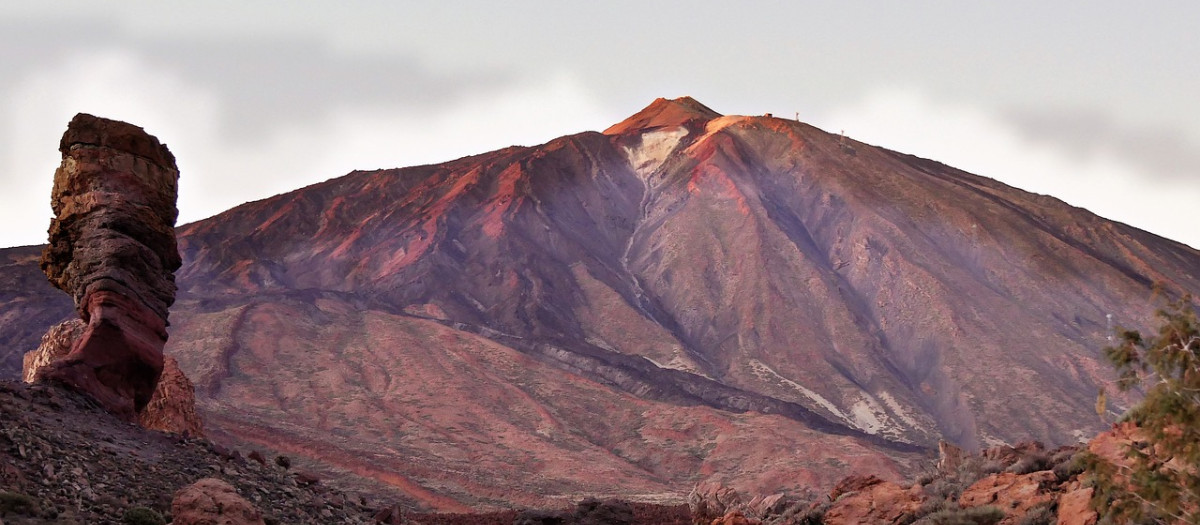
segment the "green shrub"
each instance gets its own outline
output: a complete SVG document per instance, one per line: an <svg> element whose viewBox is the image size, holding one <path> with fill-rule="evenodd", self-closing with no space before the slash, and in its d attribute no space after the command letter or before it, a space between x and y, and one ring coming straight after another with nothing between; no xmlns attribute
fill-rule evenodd
<svg viewBox="0 0 1200 525"><path fill-rule="evenodd" d="M1001 509L993 506L982 506L963 509L950 509L938 511L924 517L914 523L914 525L994 525L1003 519L1005 515Z"/></svg>
<svg viewBox="0 0 1200 525"><path fill-rule="evenodd" d="M0 515L21 515L34 517L40 514L40 508L36 499L25 494L14 492L0 491Z"/></svg>
<svg viewBox="0 0 1200 525"><path fill-rule="evenodd" d="M1057 523L1056 506L1053 502L1044 502L1030 508L1018 523L1018 525L1053 525Z"/></svg>
<svg viewBox="0 0 1200 525"><path fill-rule="evenodd" d="M125 525L166 525L166 520L158 511L144 507L133 507L125 511L122 520Z"/></svg>
<svg viewBox="0 0 1200 525"><path fill-rule="evenodd" d="M1118 522L1136 522L1159 519L1189 523L1200 523L1200 441L1200 322L1190 296L1185 295L1178 300L1169 302L1156 312L1161 322L1156 333L1145 337L1137 331L1118 330L1119 343L1104 350L1118 372L1120 390L1129 390L1144 384L1147 391L1143 401L1130 412L1129 417L1145 435L1146 440L1134 440L1126 450L1129 468L1118 467L1094 455L1087 455L1087 469L1093 476L1095 490L1092 505L1101 514Z"/></svg>
<svg viewBox="0 0 1200 525"><path fill-rule="evenodd" d="M1015 463L1006 469L1006 471L1020 475L1028 474L1039 471L1050 470L1052 466L1050 459L1045 453L1034 453L1021 458Z"/></svg>

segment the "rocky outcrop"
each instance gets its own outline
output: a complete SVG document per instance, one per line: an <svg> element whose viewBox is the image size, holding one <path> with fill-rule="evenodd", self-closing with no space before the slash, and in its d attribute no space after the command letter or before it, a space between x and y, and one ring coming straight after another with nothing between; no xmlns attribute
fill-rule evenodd
<svg viewBox="0 0 1200 525"><path fill-rule="evenodd" d="M938 446L939 459L936 465L938 472L945 474L957 471L961 467L966 453L960 447L940 439Z"/></svg>
<svg viewBox="0 0 1200 525"><path fill-rule="evenodd" d="M831 495L834 502L825 515L823 523L834 525L883 524L900 522L902 518L915 515L925 499L918 487L911 489L870 476L865 478L853 478L840 484Z"/></svg>
<svg viewBox="0 0 1200 525"><path fill-rule="evenodd" d="M74 344L83 333L87 325L81 319L72 319L54 326L44 335L38 348L25 354L23 362L22 379L26 382L34 382L39 372L53 363L60 360L69 353Z"/></svg>
<svg viewBox="0 0 1200 525"><path fill-rule="evenodd" d="M151 400L138 415L138 421L144 428L193 436L203 436L203 424L195 408L194 386L179 367L177 362L172 356L164 356L164 366ZM82 320L73 319L54 326L42 337L42 343L36 350L26 353L24 360L23 377L24 382L34 382L40 371L66 356L87 326Z"/></svg>
<svg viewBox="0 0 1200 525"><path fill-rule="evenodd" d="M138 415L138 421L144 428L193 436L203 436L202 421L195 408L195 387L180 368L176 360L170 356L165 356L163 370L151 401L146 406Z"/></svg>
<svg viewBox="0 0 1200 525"><path fill-rule="evenodd" d="M1041 471L1023 475L1007 472L990 475L968 487L958 501L963 508L978 507L988 505L997 507L1006 514L1001 524L1018 524L1032 508L1052 503L1057 497L1052 491L1056 490L1057 480L1055 474L1050 471Z"/></svg>
<svg viewBox="0 0 1200 525"><path fill-rule="evenodd" d="M172 523L176 525L265 525L261 512L237 493L233 486L226 482L215 478L205 478L180 490L175 494L171 506L173 518Z"/></svg>
<svg viewBox="0 0 1200 525"><path fill-rule="evenodd" d="M1090 507L1090 503L1094 489L1090 487L1082 487L1081 482L1075 481L1067 487L1066 492L1059 497L1057 511L1057 525L1095 525L1098 521L1098 513Z"/></svg>
<svg viewBox="0 0 1200 525"><path fill-rule="evenodd" d="M131 124L80 114L73 118L61 141L62 164L56 171L51 203L56 216L51 222L49 244L42 253L41 266L52 284L71 295L85 326L64 357L36 371L36 378L54 380L88 393L108 410L131 421L151 400L162 370L168 311L176 292L173 272L181 265L174 234L178 173L172 154L158 140Z"/></svg>

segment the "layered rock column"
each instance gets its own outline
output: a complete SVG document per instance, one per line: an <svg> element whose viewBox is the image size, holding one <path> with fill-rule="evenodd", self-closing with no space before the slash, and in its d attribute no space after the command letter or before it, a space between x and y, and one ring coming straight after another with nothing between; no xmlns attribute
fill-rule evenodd
<svg viewBox="0 0 1200 525"><path fill-rule="evenodd" d="M71 121L61 141L62 164L55 173L52 206L55 216L49 229L49 245L43 252L41 267L53 284L71 295L85 325L65 356L35 371L35 379L59 381L87 393L112 412L133 422L151 399L163 368L163 349L167 339L168 310L175 296L174 272L181 264L174 235L178 173L172 153L154 137L131 124L80 114Z"/></svg>

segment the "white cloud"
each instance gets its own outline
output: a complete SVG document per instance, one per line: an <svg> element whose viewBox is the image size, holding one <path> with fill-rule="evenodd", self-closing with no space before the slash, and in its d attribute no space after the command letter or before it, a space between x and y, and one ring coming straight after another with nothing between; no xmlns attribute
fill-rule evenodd
<svg viewBox="0 0 1200 525"><path fill-rule="evenodd" d="M1051 142L1034 141L997 114L981 108L933 100L913 89L878 89L855 105L833 109L813 122L831 132L845 131L846 135L861 141L928 158L1029 191L1053 196L1107 218L1123 222L1195 247L1200 247L1200 232L1193 227L1200 222L1200 181L1163 184L1168 177L1155 176L1142 167L1132 165L1115 154L1099 149L1083 157Z"/></svg>
<svg viewBox="0 0 1200 525"><path fill-rule="evenodd" d="M439 162L517 144L535 145L558 136L606 126L608 118L585 87L570 76L560 75L514 85L493 94L475 96L415 113L402 107L347 105L332 109L319 119L269 129L265 135L245 144L228 133L228 122L222 122L222 101L216 94L190 84L126 49L112 48L79 53L31 72L6 93L0 126L12 148L0 153L0 246L43 243L50 216L49 199L53 171L59 162L58 141L69 119L78 111L135 123L168 144L181 169L179 208L181 223L200 219L248 201L267 197L360 169L389 168Z"/></svg>
<svg viewBox="0 0 1200 525"><path fill-rule="evenodd" d="M195 130L215 128L216 100L205 92L196 90L169 74L149 67L127 51L112 47L76 54L61 62L32 71L9 90L4 98L3 121L4 140L10 147L0 155L0 195L4 202L0 209L0 246L43 243L51 215L49 202L53 173L61 158L57 149L59 140L73 114L84 112L137 124L167 143L176 155L188 159L193 151L187 144L194 137L201 136Z"/></svg>

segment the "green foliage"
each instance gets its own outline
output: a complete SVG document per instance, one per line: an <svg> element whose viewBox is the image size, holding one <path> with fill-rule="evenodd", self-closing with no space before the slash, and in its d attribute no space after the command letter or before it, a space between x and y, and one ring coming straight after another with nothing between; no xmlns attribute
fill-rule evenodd
<svg viewBox="0 0 1200 525"><path fill-rule="evenodd" d="M993 525L1004 519L1005 513L1000 509L994 506L982 506L962 509L951 509L941 510L928 515L914 523L914 525Z"/></svg>
<svg viewBox="0 0 1200 525"><path fill-rule="evenodd" d="M1088 470L1094 474L1096 492L1092 504L1112 521L1118 523L1164 520L1200 524L1200 323L1190 295L1169 303L1156 313L1162 324L1152 336L1146 337L1136 331L1120 330L1118 344L1104 350L1117 369L1119 389L1127 391L1141 384L1145 389L1145 399L1128 416L1143 432L1147 441L1134 441L1128 449L1129 467L1114 465L1093 455L1086 459Z"/></svg>
<svg viewBox="0 0 1200 525"><path fill-rule="evenodd" d="M36 499L23 493L0 491L0 516L9 515L15 515L36 516L40 513L40 509Z"/></svg>
<svg viewBox="0 0 1200 525"><path fill-rule="evenodd" d="M125 511L121 521L126 525L166 525L166 520L158 511L144 507L134 507Z"/></svg>
<svg viewBox="0 0 1200 525"><path fill-rule="evenodd" d="M1056 506L1054 502L1044 502L1030 508L1018 523L1018 525L1053 525L1057 523Z"/></svg>

